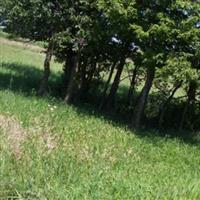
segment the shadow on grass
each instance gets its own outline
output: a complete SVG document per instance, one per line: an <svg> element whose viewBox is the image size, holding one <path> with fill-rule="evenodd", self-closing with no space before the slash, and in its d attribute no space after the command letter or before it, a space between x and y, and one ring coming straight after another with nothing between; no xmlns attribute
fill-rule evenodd
<svg viewBox="0 0 200 200"><path fill-rule="evenodd" d="M43 75L43 71L39 69L38 69L34 66L29 65L25 65L17 63L11 63L3 62L0 68L0 89L2 90L7 89L11 90L15 92L20 92L27 96L33 95L36 90L37 92L39 85L39 84ZM59 74L52 73L49 82L49 92L52 96L57 97L60 95L60 91L61 79Z"/></svg>
<svg viewBox="0 0 200 200"><path fill-rule="evenodd" d="M37 90L39 85L39 83L43 74L42 70L38 69L34 66L26 65L15 63L2 63L2 65L0 68L0 90L10 90L14 92L22 94L25 96L35 96ZM77 103L73 105L77 108L76 109L77 113L84 115L91 115L97 118L102 118L116 126L122 127L128 130L133 131L133 129L129 126L131 117L131 115L126 113L121 113L114 111L113 112L109 111L99 111L97 104L85 103ZM189 132L178 132L173 130L171 131L163 131L161 132L155 129L151 129L147 130L134 130L134 134L147 139L154 144L156 142L155 138L178 138L182 141L186 143L199 146L199 142L194 139L193 133ZM60 98L62 93L61 85L62 81L61 74L52 73L49 82L49 97L46 98L52 102L53 97L57 102L61 103L62 101Z"/></svg>

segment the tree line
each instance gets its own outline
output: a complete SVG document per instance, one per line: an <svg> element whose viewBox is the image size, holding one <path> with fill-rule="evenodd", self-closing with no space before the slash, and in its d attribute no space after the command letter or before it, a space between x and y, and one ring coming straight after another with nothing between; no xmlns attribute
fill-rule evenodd
<svg viewBox="0 0 200 200"><path fill-rule="evenodd" d="M50 63L53 55L63 66L63 80L62 91L64 91L64 100L67 104L88 99L95 89L97 91L99 108L109 110L123 108L131 117L131 123L133 127L138 128L145 126L150 123L160 128L169 127L195 130L200 128L200 6L200 2L196 0L106 0L57 0L53 1L47 0L4 0L1 9L8 20L7 32L36 41L44 41L48 44L44 64L44 74L37 94L43 97L48 91L48 81L50 74ZM123 94L123 100L120 105L115 102L124 73L129 84L126 94Z"/></svg>

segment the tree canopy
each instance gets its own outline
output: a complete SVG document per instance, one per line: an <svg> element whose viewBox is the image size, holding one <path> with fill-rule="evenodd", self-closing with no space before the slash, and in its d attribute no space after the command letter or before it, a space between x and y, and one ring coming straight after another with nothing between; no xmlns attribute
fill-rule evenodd
<svg viewBox="0 0 200 200"><path fill-rule="evenodd" d="M89 101L102 108L119 110L130 115L132 127L139 128L150 124L161 128L167 126L174 128L198 129L200 122L200 19L200 2L188 0L144 0L87 0L69 1L61 0L57 1L41 0L6 0L2 10L7 10L8 27L7 31L32 40L40 40L48 42L47 54L44 66L44 75L39 94L44 94L47 89L47 84L50 73L50 61L53 54L58 61L63 63L63 78L64 98L67 103L78 101ZM121 101L116 101L123 74L127 74L127 78L130 83ZM95 91L96 99L90 97ZM182 95L178 95L176 91L181 91ZM177 111L180 116L173 116Z"/></svg>

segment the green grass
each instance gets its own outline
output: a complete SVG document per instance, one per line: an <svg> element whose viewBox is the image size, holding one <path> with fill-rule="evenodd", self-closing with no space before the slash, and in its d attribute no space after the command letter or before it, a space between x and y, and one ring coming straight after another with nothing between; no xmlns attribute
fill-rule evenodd
<svg viewBox="0 0 200 200"><path fill-rule="evenodd" d="M0 88L3 89L10 89L17 92L20 91L24 92L29 93L38 89L39 83L41 79L43 71L43 61L45 57L45 55L44 54L35 52L36 51L28 50L20 46L14 46L3 44L1 44L0 51L0 70L1 74L0 83ZM62 70L62 65L57 63L53 62L51 67L52 75L50 79L50 85L55 85L54 83L60 79L60 74Z"/></svg>
<svg viewBox="0 0 200 200"><path fill-rule="evenodd" d="M200 199L200 144L193 144L176 138L160 137L155 131L135 132L119 122L110 120L104 115L98 113L88 106L67 106L59 100L52 97L38 98L33 95L42 74L41 68L44 56L40 54L16 46L3 45L0 49L1 56L0 75L0 114L17 120L26 132L26 137L22 147L22 155L17 158L13 155L8 139L8 133L0 128L0 199L60 199L86 199L102 200L107 199L125 200L130 199L164 199L168 200L175 199ZM61 65L54 63L53 68L52 85L60 76ZM43 140L47 135L54 148L51 150L48 145L48 140Z"/></svg>
<svg viewBox="0 0 200 200"><path fill-rule="evenodd" d="M2 31L4 30L0 29L0 37L3 38L8 38L8 34Z"/></svg>
<svg viewBox="0 0 200 200"><path fill-rule="evenodd" d="M44 47L46 47L47 43L42 41L31 41L27 39L16 36L15 35L4 32L1 28L0 30L0 38L9 39L15 41L17 41L28 44L36 45L43 48Z"/></svg>

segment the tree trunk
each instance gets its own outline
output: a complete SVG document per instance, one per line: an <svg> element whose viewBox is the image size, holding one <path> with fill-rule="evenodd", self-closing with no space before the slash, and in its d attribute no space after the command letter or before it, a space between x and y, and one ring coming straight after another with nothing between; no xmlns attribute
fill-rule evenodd
<svg viewBox="0 0 200 200"><path fill-rule="evenodd" d="M82 67L81 74L81 85L80 83L78 98L81 99L85 99L85 98L87 95L90 88L93 77L98 65L97 61L98 59L98 57L97 57L93 59L90 65L90 71L86 71L86 66Z"/></svg>
<svg viewBox="0 0 200 200"><path fill-rule="evenodd" d="M168 106L173 98L178 89L181 87L182 83L183 82L178 82L180 83L177 83L173 90L171 94L167 99L163 105L161 106L159 114L159 128L162 128L162 126L164 119L165 114L167 110Z"/></svg>
<svg viewBox="0 0 200 200"><path fill-rule="evenodd" d="M72 65L73 65L72 61L72 57L68 57L63 67L63 73L64 71L63 78L63 83L64 87L63 87L66 93L66 89L67 89L71 74Z"/></svg>
<svg viewBox="0 0 200 200"><path fill-rule="evenodd" d="M133 126L136 128L140 128L141 124L142 116L143 116L146 103L150 90L152 86L155 75L155 67L152 67L147 69L147 76L145 84L142 90L137 103L135 112L133 122Z"/></svg>
<svg viewBox="0 0 200 200"><path fill-rule="evenodd" d="M112 85L108 96L106 102L106 106L107 108L114 107L116 94L119 86L120 80L124 66L125 62L125 58L123 58L120 62L118 66L116 75Z"/></svg>
<svg viewBox="0 0 200 200"><path fill-rule="evenodd" d="M138 68L139 67L135 66L135 69L134 69L132 78L130 86L127 97L127 104L128 106L132 106L133 100L133 95L135 87L136 80Z"/></svg>
<svg viewBox="0 0 200 200"><path fill-rule="evenodd" d="M184 128L184 124L186 120L186 116L191 105L192 104L194 103L196 99L196 95L197 83L195 81L191 81L189 85L189 90L188 88L187 96L188 98L186 103L185 106L182 116L179 128L179 132L180 131Z"/></svg>
<svg viewBox="0 0 200 200"><path fill-rule="evenodd" d="M72 62L71 71L69 79L67 88L66 92L65 101L67 103L71 103L73 100L73 96L75 88L76 81L77 75L76 77L77 73L77 72L79 64L79 56L77 55L72 56Z"/></svg>
<svg viewBox="0 0 200 200"><path fill-rule="evenodd" d="M47 93L48 85L48 81L50 74L50 64L53 54L54 45L54 41L55 40L51 39L48 46L46 54L46 57L44 63L44 70L43 77L41 81L39 90L38 91L38 96L43 96Z"/></svg>
<svg viewBox="0 0 200 200"><path fill-rule="evenodd" d="M109 85L111 80L113 76L114 70L117 62L114 62L111 68L111 71L110 71L108 79L106 83L105 84L104 89L102 95L102 101L100 105L100 110L102 108L106 101L106 96Z"/></svg>

